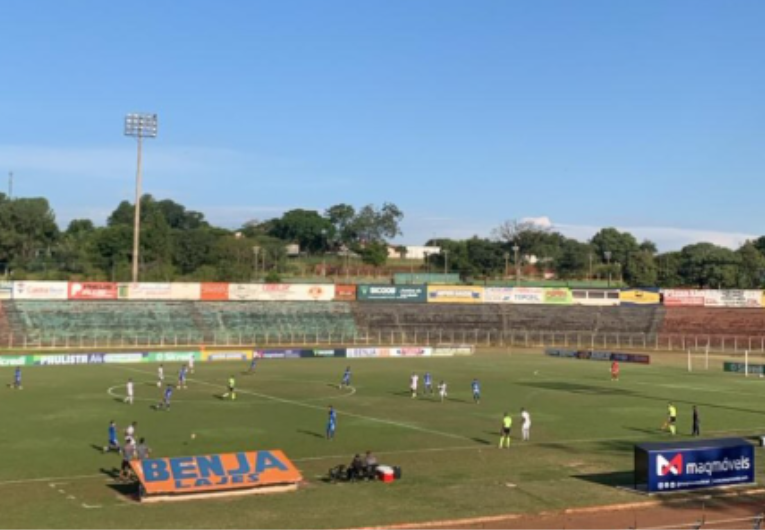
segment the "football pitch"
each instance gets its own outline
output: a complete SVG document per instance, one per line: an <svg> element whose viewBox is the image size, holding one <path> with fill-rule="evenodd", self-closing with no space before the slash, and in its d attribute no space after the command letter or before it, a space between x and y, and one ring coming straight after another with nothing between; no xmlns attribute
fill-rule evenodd
<svg viewBox="0 0 765 530"><path fill-rule="evenodd" d="M24 391L3 388L0 397L0 527L113 528L295 528L358 527L518 513L534 513L576 507L640 501L642 497L613 487L631 482L633 443L671 439L661 428L669 400L679 407L679 438L690 436L692 404L700 407L702 437L751 436L765 432L765 380L723 373L719 359L712 362L709 371L686 372L684 355L654 355L650 366L621 364L621 381L610 382L609 363L544 357L542 352L498 350L461 358L261 360L254 375L244 375L246 363L198 363L186 390L176 390L170 412L153 410L162 393L156 386L156 365L43 366L24 369ZM156 457L209 454L262 449L281 449L298 466L306 482L294 493L142 505L126 497L111 475L121 462L117 453L103 454L109 420L116 420L121 434L130 422L138 421L137 435L146 438ZM332 484L324 480L328 469L368 450L375 452L381 463L402 466L402 480L389 484L374 482ZM408 393L409 374L428 372L449 384L449 399L442 404L435 395L412 399ZM502 413L510 412L514 418L511 449L497 449ZM328 442L324 435L328 405L338 409L337 439ZM520 442L520 407L527 407L532 417L531 442ZM236 376L239 391L236 402L219 398L230 375ZM132 406L122 402L128 377L136 381L136 402ZM481 381L482 403L473 404L470 386L473 377ZM353 372L352 388L338 389L338 384L347 365ZM180 364L165 364L166 380L175 382ZM4 384L12 380L13 368L2 368L0 378Z"/></svg>

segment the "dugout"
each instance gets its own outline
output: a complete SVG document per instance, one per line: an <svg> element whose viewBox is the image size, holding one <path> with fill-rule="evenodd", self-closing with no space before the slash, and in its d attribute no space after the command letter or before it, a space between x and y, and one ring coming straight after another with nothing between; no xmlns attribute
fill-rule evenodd
<svg viewBox="0 0 765 530"><path fill-rule="evenodd" d="M721 438L714 439L643 443L634 445L634 486L636 490L648 493L669 493L678 491L746 485L754 484L755 454L753 445L743 438Z"/></svg>

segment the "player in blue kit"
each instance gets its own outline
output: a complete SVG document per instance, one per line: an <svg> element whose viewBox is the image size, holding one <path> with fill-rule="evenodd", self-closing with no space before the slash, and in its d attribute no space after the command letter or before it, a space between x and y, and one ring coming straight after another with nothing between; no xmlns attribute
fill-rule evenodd
<svg viewBox="0 0 765 530"><path fill-rule="evenodd" d="M251 361L249 367L247 374L252 374L255 372L258 358L256 354L253 352Z"/></svg>
<svg viewBox="0 0 765 530"><path fill-rule="evenodd" d="M121 449L118 439L117 428L116 423L111 419L108 429L108 445L103 448L103 452L106 453L110 451L115 451L119 452Z"/></svg>
<svg viewBox="0 0 765 530"><path fill-rule="evenodd" d="M327 440L333 440L334 438L337 425L337 415L335 410L333 406L329 406L328 419L326 429L326 436Z"/></svg>
<svg viewBox="0 0 765 530"><path fill-rule="evenodd" d="M480 404L480 398L481 400L480 391L480 384L478 380L479 379L474 379L471 384L472 389L473 399L476 404Z"/></svg>
<svg viewBox="0 0 765 530"><path fill-rule="evenodd" d="M179 372L178 381L178 388L182 389L187 388L186 380L187 376L187 367L184 363L184 365L182 365Z"/></svg>
<svg viewBox="0 0 765 530"><path fill-rule="evenodd" d="M170 405L173 392L173 388L172 385L168 385L165 390L163 397L163 401L156 406L157 410L161 409L168 410L170 409Z"/></svg>
<svg viewBox="0 0 765 530"><path fill-rule="evenodd" d="M10 387L14 389L21 390L22 388L22 376L21 367L17 366L14 373L14 380L12 384L8 385Z"/></svg>
<svg viewBox="0 0 765 530"><path fill-rule="evenodd" d="M343 375L341 383L339 386L341 388L350 386L351 376L351 371L350 366L347 366Z"/></svg>
<svg viewBox="0 0 765 530"><path fill-rule="evenodd" d="M424 392L428 394L433 394L433 390L432 379L430 372L426 372L423 377L424 387Z"/></svg>

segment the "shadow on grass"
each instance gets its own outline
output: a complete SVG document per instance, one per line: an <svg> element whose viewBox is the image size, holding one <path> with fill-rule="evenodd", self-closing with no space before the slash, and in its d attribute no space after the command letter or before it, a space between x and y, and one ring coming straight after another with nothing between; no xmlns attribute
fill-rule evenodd
<svg viewBox="0 0 765 530"><path fill-rule="evenodd" d="M472 442L473 441L480 444L487 445L491 445L491 442L488 440L481 438L476 437L472 438Z"/></svg>
<svg viewBox="0 0 765 530"><path fill-rule="evenodd" d="M634 473L631 471L617 471L617 472L590 474L574 475L571 477L573 478L600 485L614 487L628 487L630 488L634 486Z"/></svg>
<svg viewBox="0 0 765 530"><path fill-rule="evenodd" d="M136 502L139 502L139 486L137 482L115 482L107 485L107 486L125 500Z"/></svg>
<svg viewBox="0 0 765 530"><path fill-rule="evenodd" d="M315 438L324 439L325 435L322 434L317 432L298 429L297 432L304 435L311 436Z"/></svg>

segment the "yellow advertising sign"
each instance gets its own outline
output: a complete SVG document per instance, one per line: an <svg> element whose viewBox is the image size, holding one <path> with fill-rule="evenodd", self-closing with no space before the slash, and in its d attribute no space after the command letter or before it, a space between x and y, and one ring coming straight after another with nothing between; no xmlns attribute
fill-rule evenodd
<svg viewBox="0 0 765 530"><path fill-rule="evenodd" d="M484 287L476 286L449 286L429 285L427 291L427 303L476 304L481 304L484 300Z"/></svg>
<svg viewBox="0 0 765 530"><path fill-rule="evenodd" d="M659 305L661 298L659 292L637 289L623 290L619 294L620 303L626 305Z"/></svg>

